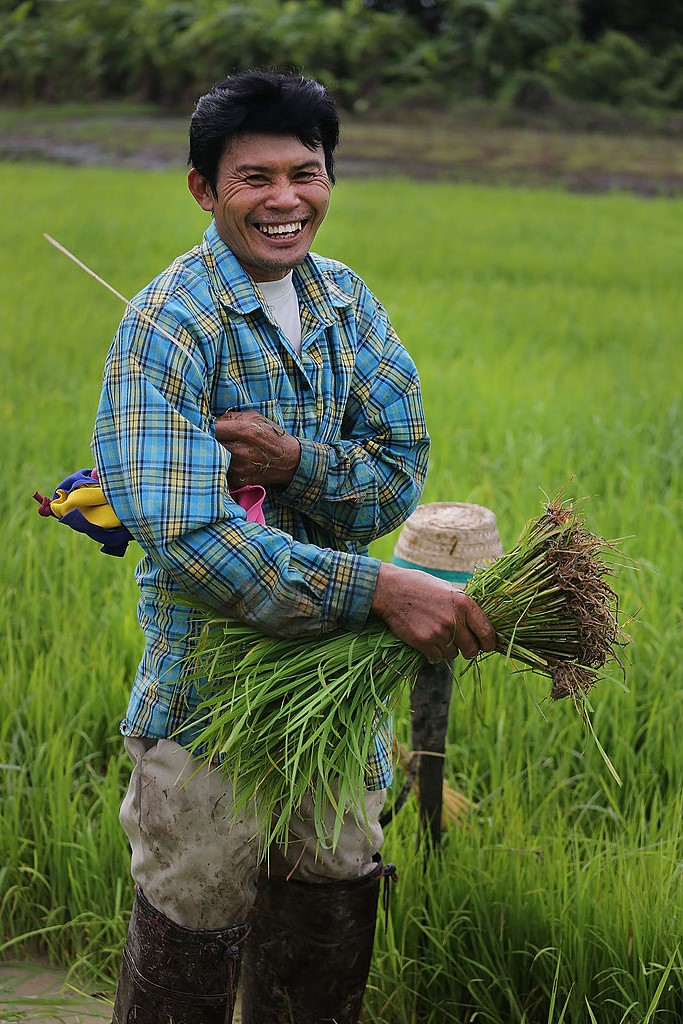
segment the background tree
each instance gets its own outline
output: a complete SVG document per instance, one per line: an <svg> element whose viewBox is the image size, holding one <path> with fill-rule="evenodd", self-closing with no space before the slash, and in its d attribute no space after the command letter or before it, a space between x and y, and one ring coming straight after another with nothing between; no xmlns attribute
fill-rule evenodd
<svg viewBox="0 0 683 1024"><path fill-rule="evenodd" d="M0 88L5 99L21 102L133 98L186 110L208 85L232 71L259 66L293 68L322 79L343 107L360 110L417 97L437 105L478 96L493 101L520 94L519 82L532 82L537 93L591 103L680 109L683 104L683 0L427 0L21 0L0 0Z"/></svg>

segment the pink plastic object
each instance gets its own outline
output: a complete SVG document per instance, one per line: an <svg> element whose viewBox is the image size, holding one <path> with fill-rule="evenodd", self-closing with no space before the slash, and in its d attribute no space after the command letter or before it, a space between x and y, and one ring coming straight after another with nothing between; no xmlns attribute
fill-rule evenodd
<svg viewBox="0 0 683 1024"><path fill-rule="evenodd" d="M235 490L231 490L230 494L234 501L246 511L246 516L247 520L261 525L265 525L265 520L262 508L266 493L265 489L259 485L246 485Z"/></svg>

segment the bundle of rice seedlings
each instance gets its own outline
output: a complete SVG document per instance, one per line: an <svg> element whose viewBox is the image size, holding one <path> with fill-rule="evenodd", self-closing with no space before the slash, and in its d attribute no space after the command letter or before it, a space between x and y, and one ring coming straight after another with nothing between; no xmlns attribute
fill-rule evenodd
<svg viewBox="0 0 683 1024"><path fill-rule="evenodd" d="M543 514L538 520L527 523L515 548L489 565L478 567L465 589L488 616L498 634L497 653L505 654L513 664L549 677L552 682L550 695L554 700L569 696L580 703L607 664L614 661L620 664L617 651L630 641L619 624L618 597L608 581L613 569L605 557L616 548L589 530L581 513L575 505L557 498L548 503Z"/></svg>
<svg viewBox="0 0 683 1024"><path fill-rule="evenodd" d="M209 761L234 782L236 816L252 801L264 835L264 853L273 841L288 846L288 819L300 809L304 796L313 800L316 835L321 845L336 847L345 813L350 812L361 823L368 757L379 729L386 729L404 687L412 685L425 661L422 655L394 636L379 620L371 622L360 632L337 631L321 638L271 638L240 622L213 619L206 623L197 647L193 677L206 676L199 710L201 733L190 748L198 758ZM334 809L334 823L331 834L324 818L327 806Z"/></svg>
<svg viewBox="0 0 683 1024"><path fill-rule="evenodd" d="M367 759L378 730L386 727L405 687L412 687L425 661L422 655L395 637L381 621L371 621L360 633L341 631L317 638L274 639L247 625L208 616L197 648L194 678L206 678L201 690L200 734L191 747L196 756L209 761L233 781L236 791L236 815L253 800L264 837L264 851L273 841L287 845L288 818L299 810L305 797L312 798L317 839L324 846L336 846L345 812L362 819ZM478 568L465 590L487 614L498 635L498 650L519 670L531 670L552 679L551 698L571 696L579 705L607 662L617 659L617 648L628 640L619 625L617 598L608 582L609 568L603 556L612 546L590 532L573 504L557 500L548 503L541 518L527 524L514 551ZM331 832L325 822L325 807L333 807L336 820Z"/></svg>

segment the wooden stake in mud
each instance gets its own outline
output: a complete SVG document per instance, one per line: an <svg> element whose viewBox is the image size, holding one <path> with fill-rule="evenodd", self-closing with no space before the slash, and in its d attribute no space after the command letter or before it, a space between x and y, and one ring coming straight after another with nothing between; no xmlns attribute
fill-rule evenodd
<svg viewBox="0 0 683 1024"><path fill-rule="evenodd" d="M427 665L420 673L411 695L411 741L417 765L416 770L419 788L419 807L420 835L429 839L426 850L438 847L441 841L445 748L448 726L452 686L452 662L444 661L435 665Z"/></svg>

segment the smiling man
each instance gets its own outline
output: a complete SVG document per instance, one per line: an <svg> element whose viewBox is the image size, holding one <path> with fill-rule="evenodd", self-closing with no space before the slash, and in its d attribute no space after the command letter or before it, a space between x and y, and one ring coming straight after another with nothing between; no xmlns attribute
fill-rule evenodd
<svg viewBox="0 0 683 1024"><path fill-rule="evenodd" d="M230 1024L241 963L243 1024L353 1024L358 1020L369 969L380 883L389 870L378 853L383 839L378 819L392 774L390 735L376 734L367 767L363 828L349 812L335 850L319 849L307 810L291 822L288 849L261 850L257 813L233 815L233 785L189 757L185 746L197 734L198 687L183 674L197 628L188 597L275 635L319 635L339 627L361 629L370 615L381 616L395 633L433 661L493 649L496 635L476 604L450 584L418 571L383 564L368 555L369 542L401 525L419 501L426 470L428 443L416 369L379 302L351 269L310 249L329 206L339 125L334 103L320 83L292 75L253 72L231 76L200 98L190 124L190 192L211 220L200 245L174 260L130 305L109 352L92 445L104 496L144 550L136 575L140 590L139 617L146 644L121 729L134 767L120 817L130 842L136 891L114 1010L114 1024ZM262 515L245 509L236 492L244 486L260 489Z"/></svg>
<svg viewBox="0 0 683 1024"><path fill-rule="evenodd" d="M295 137L284 135L248 134L234 140L219 160L215 181L205 178L196 167L190 171L188 182L192 194L203 209L212 213L218 233L250 276L258 282L279 280L289 271L303 262L328 209L332 183L325 164L325 154L321 143L315 143L312 148Z"/></svg>

